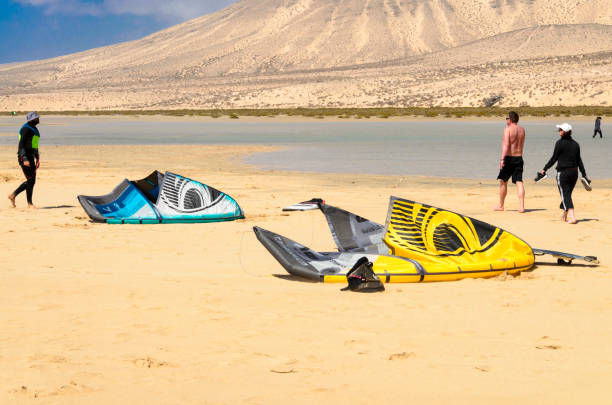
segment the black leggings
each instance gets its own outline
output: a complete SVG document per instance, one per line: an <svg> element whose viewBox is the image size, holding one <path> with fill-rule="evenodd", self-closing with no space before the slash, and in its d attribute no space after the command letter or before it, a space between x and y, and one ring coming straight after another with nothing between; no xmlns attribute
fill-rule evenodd
<svg viewBox="0 0 612 405"><path fill-rule="evenodd" d="M34 163L34 159L30 157L20 156L18 159L19 164L26 178L26 180L14 191L14 195L16 196L25 190L28 204L33 204L32 201L33 190L36 180L36 167ZM29 162L29 166L25 166L24 162Z"/></svg>
<svg viewBox="0 0 612 405"><path fill-rule="evenodd" d="M573 201L571 196L578 179L578 172L577 168L570 168L572 169L567 169L557 172L557 182L559 190L561 197L561 201L560 208L566 211L574 208Z"/></svg>
<svg viewBox="0 0 612 405"><path fill-rule="evenodd" d="M598 133L599 133L601 139L602 137L602 133L600 129L595 129L597 130L594 130L593 138L595 138Z"/></svg>

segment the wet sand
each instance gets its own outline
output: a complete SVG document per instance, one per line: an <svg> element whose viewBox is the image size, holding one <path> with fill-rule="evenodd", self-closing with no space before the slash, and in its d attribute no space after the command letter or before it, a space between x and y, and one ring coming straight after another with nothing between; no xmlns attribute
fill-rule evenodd
<svg viewBox="0 0 612 405"><path fill-rule="evenodd" d="M35 194L38 211L25 210L25 195L18 196L16 209L9 209L6 195L23 180L12 147L0 147L0 243L3 248L0 257L2 312L0 316L0 403L105 404L110 402L160 404L266 404L359 403L517 403L607 403L612 365L612 278L610 245L612 241L611 180L596 181L590 194L578 185L574 194L578 225L561 224L558 192L553 180L537 185L526 181L527 214L518 214L514 187L509 188L506 213L491 210L497 202L496 182L411 177L269 172L239 164L243 156L270 148L260 146L67 146L44 148ZM251 226L267 228L320 251L335 248L321 212L283 213L280 208L315 196L383 224L390 194L412 199L466 214L511 231L534 247L598 256L603 264L595 269L587 266L557 267L550 258L539 259L537 268L520 276L446 283L389 285L384 293L363 295L339 291L343 285L307 283L291 279L255 238ZM91 223L75 198L77 194L106 194L124 178L140 179L155 169L174 171L217 187L237 199L247 219L228 223L153 225L109 225Z"/></svg>

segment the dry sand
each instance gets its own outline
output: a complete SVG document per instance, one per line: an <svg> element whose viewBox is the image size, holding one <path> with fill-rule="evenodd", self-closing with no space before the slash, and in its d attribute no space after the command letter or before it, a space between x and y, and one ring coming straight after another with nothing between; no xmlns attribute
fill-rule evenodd
<svg viewBox="0 0 612 405"><path fill-rule="evenodd" d="M577 188L575 195L579 224L572 226L560 222L556 186L527 184L527 214L518 214L512 188L506 212L492 212L498 194L495 182L439 179L267 172L239 165L238 158L266 147L228 146L162 147L156 146L106 147L46 147L34 195L39 211L25 210L25 195L18 196L18 209L0 208L1 275L0 404L216 404L409 403L609 403L612 368L612 252L611 181L595 181L593 193ZM334 248L325 220L319 212L283 214L280 207L315 196L379 222L384 222L389 194L414 199L470 215L512 231L533 246L599 256L603 264L597 268L552 266L547 258L535 270L519 276L445 283L389 285L384 293L367 295L339 291L342 286L294 281L257 241L250 227L258 225L324 251ZM90 223L75 195L108 193L122 178L142 178L154 169L172 170L221 188L238 200L248 218L230 223L157 225L111 225ZM13 147L0 147L0 195L3 199L21 180Z"/></svg>
<svg viewBox="0 0 612 405"><path fill-rule="evenodd" d="M66 110L331 107L480 106L493 96L502 96L499 106L612 105L612 0L393 0L244 0L218 11L163 30L141 39L45 60L0 65L0 110Z"/></svg>

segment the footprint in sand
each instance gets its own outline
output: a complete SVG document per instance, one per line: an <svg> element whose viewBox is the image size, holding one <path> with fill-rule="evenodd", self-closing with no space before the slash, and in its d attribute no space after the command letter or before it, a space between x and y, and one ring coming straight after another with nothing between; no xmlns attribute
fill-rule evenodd
<svg viewBox="0 0 612 405"><path fill-rule="evenodd" d="M402 352L400 353L394 353L389 356L388 359L389 360L393 361L394 360L402 360L414 357L417 355L413 352Z"/></svg>
<svg viewBox="0 0 612 405"><path fill-rule="evenodd" d="M541 345L539 346L535 346L536 349L544 349L553 350L557 350L561 348L561 346L557 345Z"/></svg>
<svg viewBox="0 0 612 405"><path fill-rule="evenodd" d="M12 182L12 181L17 178L11 175L0 174L0 182L4 182L4 183L8 182Z"/></svg>
<svg viewBox="0 0 612 405"><path fill-rule="evenodd" d="M132 360L133 364L140 368L156 368L169 366L168 362L157 360L156 359L149 357L145 357L147 358L140 358Z"/></svg>
<svg viewBox="0 0 612 405"><path fill-rule="evenodd" d="M39 361L51 363L60 364L70 363L69 359L65 357L58 355L41 354L39 353L40 354L35 354L29 357L30 362L31 361Z"/></svg>
<svg viewBox="0 0 612 405"><path fill-rule="evenodd" d="M364 345L368 343L367 341L358 339L349 339L351 340L346 340L344 343L345 346L362 345Z"/></svg>
<svg viewBox="0 0 612 405"><path fill-rule="evenodd" d="M38 398L56 396L62 396L94 391L91 388L79 383L74 381L70 381L69 383L61 386L56 389L48 391L46 390L34 390L24 386L10 390L9 393L12 394L27 396L31 398Z"/></svg>
<svg viewBox="0 0 612 405"><path fill-rule="evenodd" d="M294 358L290 358L281 361L280 362L278 358L275 362L277 364L273 364L270 368L269 371L273 373L280 374L292 374L298 372L296 367L298 363L298 360Z"/></svg>
<svg viewBox="0 0 612 405"><path fill-rule="evenodd" d="M60 386L57 390L49 392L47 395L49 396L53 396L66 395L75 394L92 391L92 389L82 384L80 384L74 381L70 381L68 384Z"/></svg>
<svg viewBox="0 0 612 405"><path fill-rule="evenodd" d="M89 228L89 224L63 224L55 223L52 225L58 227L63 228Z"/></svg>
<svg viewBox="0 0 612 405"><path fill-rule="evenodd" d="M20 386L22 387L12 389L12 390L7 391L11 394L15 394L32 396L37 397L37 392L35 392L31 390L26 386Z"/></svg>

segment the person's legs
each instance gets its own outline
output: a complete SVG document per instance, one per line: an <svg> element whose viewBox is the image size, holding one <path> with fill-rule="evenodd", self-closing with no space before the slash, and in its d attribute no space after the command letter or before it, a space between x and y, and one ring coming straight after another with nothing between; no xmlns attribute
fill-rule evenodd
<svg viewBox="0 0 612 405"><path fill-rule="evenodd" d="M558 190L560 194L561 198L560 208L561 210L562 208L563 212L561 219L562 221L566 222L567 218L567 208L565 204L563 190L561 184L561 172L557 172L556 180L557 182Z"/></svg>
<svg viewBox="0 0 612 405"><path fill-rule="evenodd" d="M575 218L573 201L572 200L572 193L578 178L578 174L577 170L566 170L558 173L558 183L562 199L561 206L565 211L564 216L561 218L574 225L577 222Z"/></svg>
<svg viewBox="0 0 612 405"><path fill-rule="evenodd" d="M518 199L519 201L519 207L518 211L519 213L523 213L525 212L524 203L524 199L525 193L524 186L522 181L517 181L516 183Z"/></svg>
<svg viewBox="0 0 612 405"><path fill-rule="evenodd" d="M567 223L572 224L576 224L577 222L576 217L575 219L574 209L572 208L568 210L568 216Z"/></svg>
<svg viewBox="0 0 612 405"><path fill-rule="evenodd" d="M9 201L10 199L11 207L14 208L16 207L15 201L15 198L22 192L27 189L28 185L28 181L26 180L16 189L10 194L8 196Z"/></svg>
<svg viewBox="0 0 612 405"><path fill-rule="evenodd" d="M494 210L499 211L503 211L504 209L504 204L507 193L507 182L500 179L499 203L500 204L498 206L494 208Z"/></svg>
<svg viewBox="0 0 612 405"><path fill-rule="evenodd" d="M8 199L10 200L11 206L16 208L15 199L21 192L26 191L27 201L29 208L36 208L33 204L32 200L33 190L34 185L36 180L36 168L33 160L26 160L30 166L25 165L23 160L18 160L26 179L13 193L9 194Z"/></svg>
<svg viewBox="0 0 612 405"><path fill-rule="evenodd" d="M571 224L576 224L577 222L575 215L573 202L572 198L572 194L578 179L578 170L574 171L571 171L568 173L567 180L568 197L569 203L568 214L568 218L567 222Z"/></svg>
<svg viewBox="0 0 612 405"><path fill-rule="evenodd" d="M27 180L27 185L26 192L28 207L31 208L36 208L33 203L32 200L33 195L33 191L36 180L36 173L34 172L33 176Z"/></svg>

